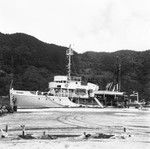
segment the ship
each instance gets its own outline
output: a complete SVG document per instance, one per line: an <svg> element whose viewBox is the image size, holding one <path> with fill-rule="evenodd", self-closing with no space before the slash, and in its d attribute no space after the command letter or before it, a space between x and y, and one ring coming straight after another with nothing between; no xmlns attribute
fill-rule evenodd
<svg viewBox="0 0 150 149"><path fill-rule="evenodd" d="M31 109L36 108L48 108L69 107L98 107L103 108L103 106L99 100L95 97L95 92L99 90L99 86L95 84L89 82L85 83L84 84L81 77L73 76L71 76L71 58L73 54L73 51L70 45L66 52L66 55L68 59L67 70L68 68L68 74L65 76L60 75L54 76L54 80L53 81L48 83L48 92L34 91L15 90L11 86L10 91L10 103L16 112L18 108L27 108Z"/></svg>

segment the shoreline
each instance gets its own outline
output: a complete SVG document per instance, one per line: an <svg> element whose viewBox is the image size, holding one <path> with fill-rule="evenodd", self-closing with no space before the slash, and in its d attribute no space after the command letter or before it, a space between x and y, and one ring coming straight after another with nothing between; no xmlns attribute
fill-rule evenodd
<svg viewBox="0 0 150 149"><path fill-rule="evenodd" d="M79 111L85 112L83 111L87 112L91 112L89 111L94 112L98 112L103 111L101 112L106 111L124 111L122 112L127 111L136 111L134 112L143 111L150 111L150 108L148 108L138 109L133 107L129 108L114 108L110 107L102 108L79 108L81 107L75 108L70 108L66 107L68 108L62 107L64 108L45 108L29 109L20 109L18 108L17 112L31 112L29 111L33 112L48 111L65 111L63 112L68 111L68 112L71 111L79 112L77 111L81 112Z"/></svg>

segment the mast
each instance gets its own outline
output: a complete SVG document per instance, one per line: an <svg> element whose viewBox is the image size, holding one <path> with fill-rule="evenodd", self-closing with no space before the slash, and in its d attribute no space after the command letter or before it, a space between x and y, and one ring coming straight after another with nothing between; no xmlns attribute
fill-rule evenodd
<svg viewBox="0 0 150 149"><path fill-rule="evenodd" d="M71 45L69 45L69 48L66 52L67 57L68 55L68 66L67 64L68 72L68 81L72 80L71 79L71 56L73 55L73 51L71 47Z"/></svg>
<svg viewBox="0 0 150 149"><path fill-rule="evenodd" d="M117 55L117 66L118 64L117 68L118 66L117 70L118 68L117 73L117 79L118 87L118 91L121 91L121 66L120 59Z"/></svg>

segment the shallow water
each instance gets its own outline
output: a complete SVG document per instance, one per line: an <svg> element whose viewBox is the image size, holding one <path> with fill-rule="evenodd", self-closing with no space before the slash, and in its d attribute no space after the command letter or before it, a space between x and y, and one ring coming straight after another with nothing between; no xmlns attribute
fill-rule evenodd
<svg viewBox="0 0 150 149"><path fill-rule="evenodd" d="M21 133L21 129L20 125L26 125L26 132L32 134L36 136L41 135L44 131L48 134L66 134L79 135L84 133L82 132L91 133L89 134L95 133L116 134L114 135L129 134L132 136L130 142L139 142L147 144L150 144L150 110L145 111L136 109L80 109L76 108L72 109L60 108L54 108L50 109L27 110L20 110L16 113L5 115L7 116L0 117L0 129L5 129L6 124L8 125L9 133L10 137L14 137ZM126 128L126 132L124 134L124 128Z"/></svg>

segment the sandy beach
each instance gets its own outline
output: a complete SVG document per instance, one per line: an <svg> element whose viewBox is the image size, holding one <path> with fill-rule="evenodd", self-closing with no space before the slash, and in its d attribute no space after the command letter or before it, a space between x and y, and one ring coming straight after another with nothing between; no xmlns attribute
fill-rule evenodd
<svg viewBox="0 0 150 149"><path fill-rule="evenodd" d="M16 113L10 114L0 117L0 129L5 130L6 125L8 125L8 138L0 138L0 149L8 148L12 149L21 148L34 148L32 149L40 148L38 149L47 148L52 148L56 149L61 148L69 149L74 148L84 148L88 149L93 148L134 148L139 149L143 148L145 149L150 148L150 110L128 109L118 109L108 108L104 109L92 108L53 108L49 109L30 109L26 110L24 109L20 110ZM96 134L101 133L115 136L108 139L100 138L102 139L95 139L91 137L87 139L83 139L82 136L85 131L87 135L88 134ZM26 134L30 134L36 138L34 139L24 139L17 137L22 133L20 125L25 125ZM50 135L59 135L57 136L69 135L74 137L59 137L56 139L41 139L43 132ZM126 132L124 132L124 128L126 128Z"/></svg>

